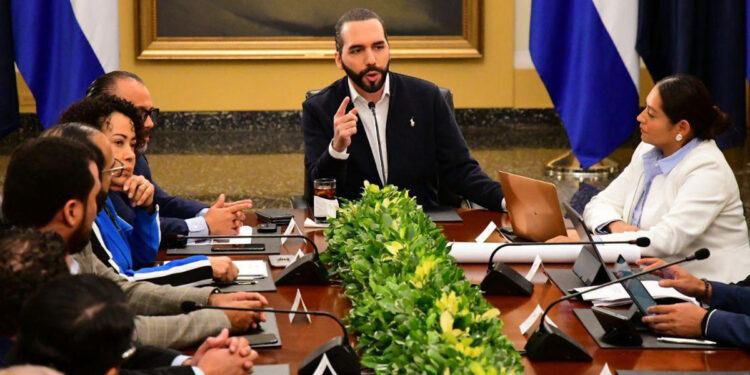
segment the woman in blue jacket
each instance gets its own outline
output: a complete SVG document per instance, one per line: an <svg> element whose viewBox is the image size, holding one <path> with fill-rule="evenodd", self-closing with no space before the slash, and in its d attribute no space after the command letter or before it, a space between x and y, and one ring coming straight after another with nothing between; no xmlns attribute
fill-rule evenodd
<svg viewBox="0 0 750 375"><path fill-rule="evenodd" d="M238 269L228 257L217 257L195 256L172 261L164 265L154 265L161 237L158 215L158 208L153 202L154 187L146 178L132 174L135 162L135 149L143 141L142 132L143 126L135 108L127 101L111 96L93 98L87 98L74 104L63 113L60 123L79 122L100 130L104 137L94 136L89 137L101 150L109 169L105 168L101 174L111 174L111 183L102 184L102 191L125 191L131 198L136 214L133 226L118 216L108 195L94 222L91 241L93 250L100 260L121 274L138 281L144 280L159 284L195 286L209 284L215 281L232 281L237 277Z"/></svg>

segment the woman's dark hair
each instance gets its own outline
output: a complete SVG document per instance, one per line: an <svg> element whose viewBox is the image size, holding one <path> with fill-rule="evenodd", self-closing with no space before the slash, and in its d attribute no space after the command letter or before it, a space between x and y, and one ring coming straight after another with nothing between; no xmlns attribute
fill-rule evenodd
<svg viewBox="0 0 750 375"><path fill-rule="evenodd" d="M2 207L3 219L9 224L29 228L39 228L47 225L64 206L68 200L77 199L86 207L89 195L94 187L97 176L92 176L89 167L90 162L98 162L95 154L80 142L65 138L53 137L30 139L16 148L11 155L4 180Z"/></svg>
<svg viewBox="0 0 750 375"><path fill-rule="evenodd" d="M124 115L130 119L134 126L136 136L137 148L142 147L145 143L145 133L142 119L136 107L128 101L111 95L102 95L94 97L87 97L69 106L62 114L57 123L63 123L76 122L91 126L103 131L109 126L108 119L113 113L118 112Z"/></svg>
<svg viewBox="0 0 750 375"><path fill-rule="evenodd" d="M662 102L662 109L672 123L675 124L682 120L686 120L689 124L695 137L701 140L707 140L715 138L729 128L731 121L728 115L715 106L708 90L700 79L690 75L680 74L667 77L656 83Z"/></svg>
<svg viewBox="0 0 750 375"><path fill-rule="evenodd" d="M144 83L140 77L133 73L125 71L113 71L102 75L95 79L89 86L86 91L86 96L91 97L103 95L114 95L114 88L118 79L132 79L140 83Z"/></svg>
<svg viewBox="0 0 750 375"><path fill-rule="evenodd" d="M51 230L43 233L36 230L13 227L0 231L0 286L0 300L3 306L0 310L0 336L12 337L17 333L22 305L32 292L42 285L56 278L70 273L65 258L67 251L67 245L59 235Z"/></svg>
<svg viewBox="0 0 750 375"><path fill-rule="evenodd" d="M95 154L97 159L97 164L100 174L104 167L104 156L99 148L92 142L90 138L101 132L96 128L80 123L72 122L59 124L42 132L41 137L59 137L71 139L81 142Z"/></svg>
<svg viewBox="0 0 750 375"><path fill-rule="evenodd" d="M33 364L51 367L68 374L91 375L103 375L111 368L120 366L124 360L124 355L132 346L132 337L134 329L134 315L128 308L124 294L114 282L94 275L65 276L46 284L31 295L22 308L19 328L16 343L8 357L8 364Z"/></svg>

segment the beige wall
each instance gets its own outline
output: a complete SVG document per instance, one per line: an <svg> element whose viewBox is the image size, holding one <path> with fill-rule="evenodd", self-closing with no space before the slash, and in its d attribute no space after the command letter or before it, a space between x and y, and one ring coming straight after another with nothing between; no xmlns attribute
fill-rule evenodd
<svg viewBox="0 0 750 375"><path fill-rule="evenodd" d="M139 74L146 82L157 106L166 111L274 110L299 110L304 93L309 90L324 87L343 75L331 61L308 60L272 61L145 61L136 59L137 24L134 0L120 0L120 34L121 68ZM393 60L391 70L420 77L454 90L456 106L460 108L497 108L512 107L527 108L550 107L551 103L542 83L535 71L527 67L513 68L520 51L528 50L528 22L531 0L482 0L482 58L450 60ZM33 99L25 85L21 83L19 90L22 113L35 111Z"/></svg>

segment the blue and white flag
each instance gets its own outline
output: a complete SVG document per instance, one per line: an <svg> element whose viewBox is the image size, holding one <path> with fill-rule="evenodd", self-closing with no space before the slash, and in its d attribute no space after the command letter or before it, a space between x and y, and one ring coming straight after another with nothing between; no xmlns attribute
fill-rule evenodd
<svg viewBox="0 0 750 375"><path fill-rule="evenodd" d="M529 50L535 67L545 85L566 129L573 152L585 169L606 157L632 135L637 123L639 96L639 58L635 48L638 20L638 0L532 0Z"/></svg>
<svg viewBox="0 0 750 375"><path fill-rule="evenodd" d="M117 0L10 0L15 58L19 70L29 86L36 101L37 113L41 122L45 128L54 125L65 108L85 95L85 90L94 79L106 72L119 69L119 50L118 7Z"/></svg>

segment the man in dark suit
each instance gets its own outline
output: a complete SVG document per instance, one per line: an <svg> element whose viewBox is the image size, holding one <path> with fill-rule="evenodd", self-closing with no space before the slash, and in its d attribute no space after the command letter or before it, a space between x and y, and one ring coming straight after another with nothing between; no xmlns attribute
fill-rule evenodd
<svg viewBox="0 0 750 375"><path fill-rule="evenodd" d="M229 203L223 194L219 196L216 202L211 206L199 202L168 194L155 183L152 177L148 161L144 153L160 109L154 107L150 93L141 78L133 73L122 71L113 71L97 78L87 89L87 96L113 95L129 101L138 109L143 119L146 145L136 156L136 162L133 174L144 176L155 186L154 201L159 207L161 232L169 234L198 235L223 235L236 234L244 219L242 211L252 207L252 200L243 200ZM127 193L112 193L110 196L118 215L133 225L135 214Z"/></svg>
<svg viewBox="0 0 750 375"><path fill-rule="evenodd" d="M436 85L414 77L389 72L390 55L388 42L382 20L374 12L364 9L354 9L343 15L336 24L336 44L335 63L348 74L304 102L302 121L305 145L305 167L310 181L320 178L336 178L337 196L355 200L361 196L364 180L379 185L392 184L409 191L425 207L438 206L438 184L444 184L453 192L490 209L500 210L503 196L500 184L488 177L471 156L451 111Z"/></svg>
<svg viewBox="0 0 750 375"><path fill-rule="evenodd" d="M736 346L750 352L750 288L746 287L699 279L678 266L671 266L655 273L664 278L658 284L663 287L671 287L688 296L693 297L704 304L706 308L688 302L668 305L659 305L649 308L649 315L642 318L644 322L657 332L663 335L703 338ZM652 269L664 264L663 260L652 258L644 258L637 262L648 269Z"/></svg>

